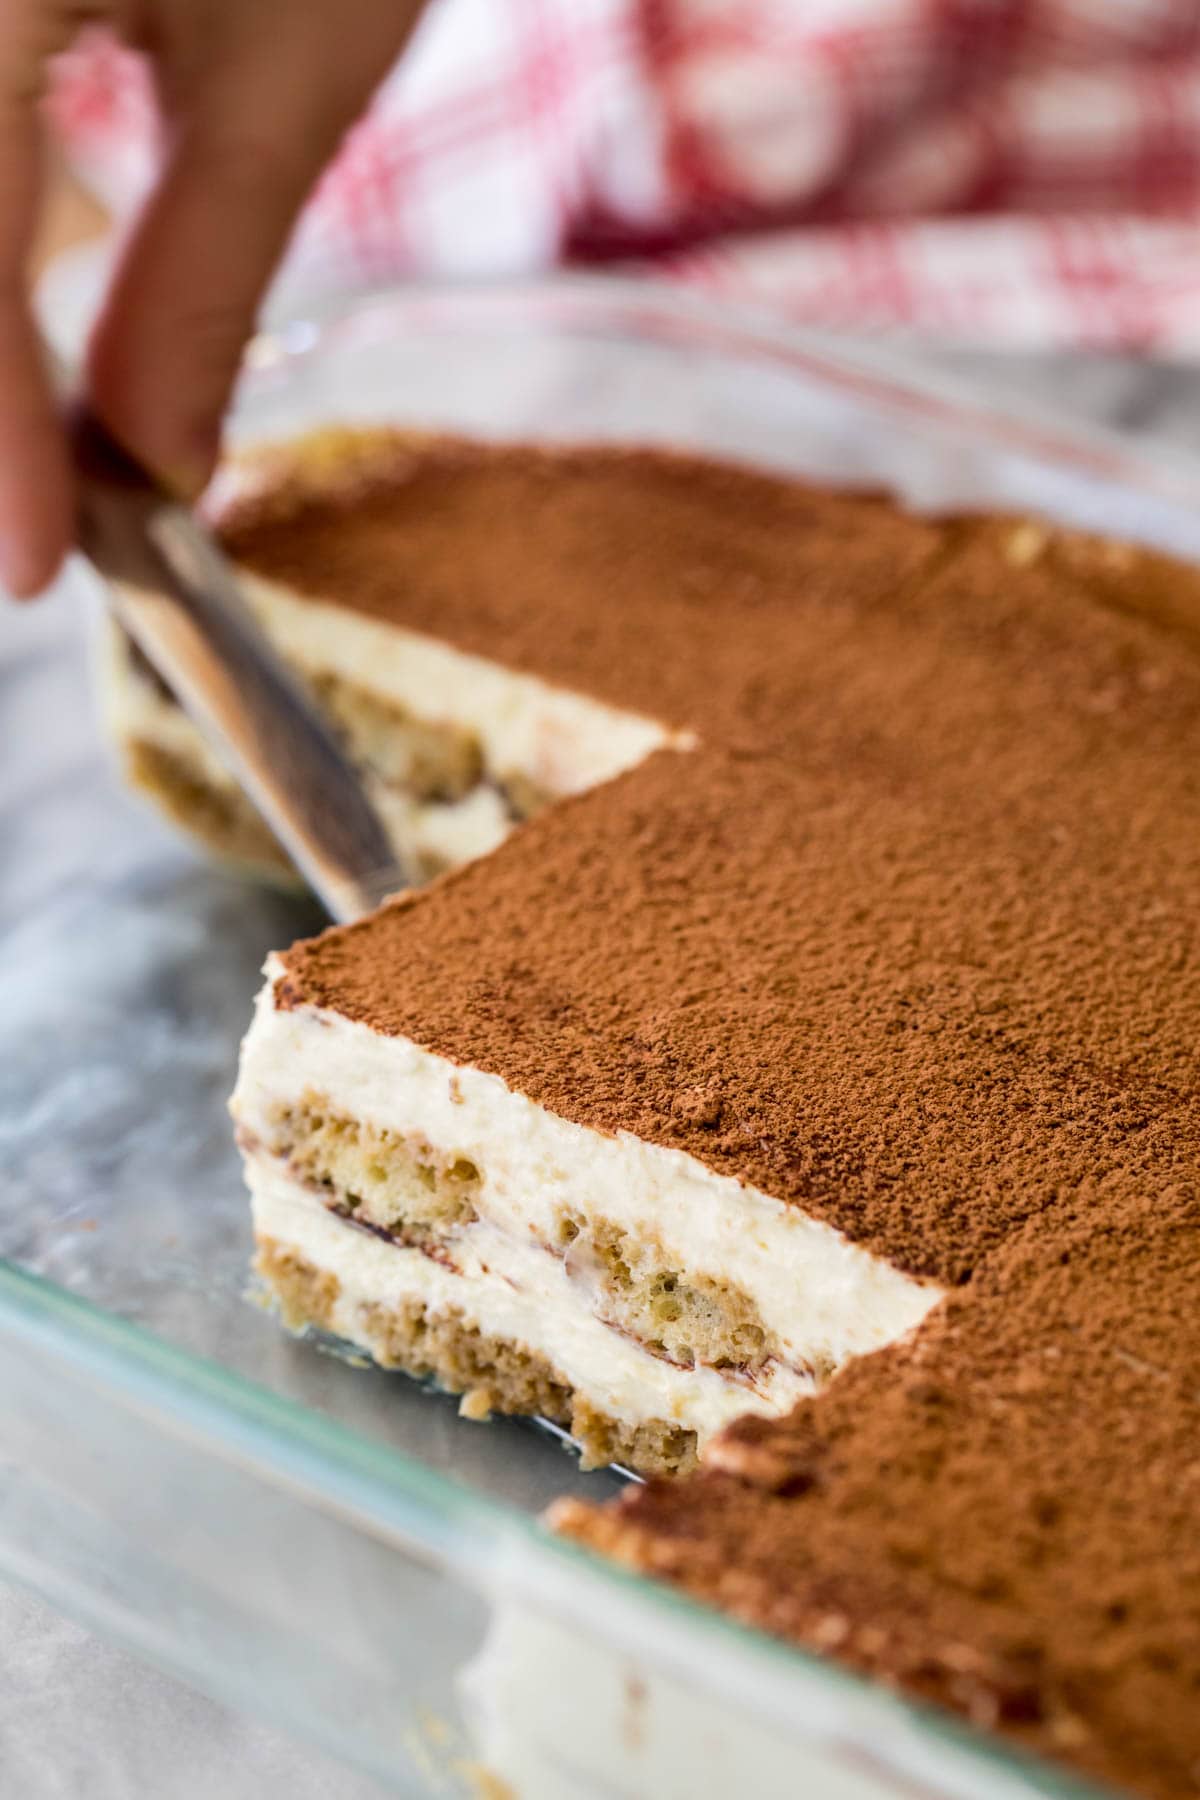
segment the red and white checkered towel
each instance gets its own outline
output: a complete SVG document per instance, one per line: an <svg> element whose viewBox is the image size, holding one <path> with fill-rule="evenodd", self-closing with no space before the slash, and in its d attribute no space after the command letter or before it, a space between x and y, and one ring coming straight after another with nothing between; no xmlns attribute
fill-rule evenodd
<svg viewBox="0 0 1200 1800"><path fill-rule="evenodd" d="M434 0L411 48L315 193L290 253L289 292L328 292L414 277L526 273L567 262L646 262L675 279L811 322L851 329L903 328L986 345L1137 347L1165 354L1200 354L1200 0ZM94 42L63 58L52 97L55 114L88 174L119 212L132 206L154 172L157 133L149 86L134 57Z"/></svg>

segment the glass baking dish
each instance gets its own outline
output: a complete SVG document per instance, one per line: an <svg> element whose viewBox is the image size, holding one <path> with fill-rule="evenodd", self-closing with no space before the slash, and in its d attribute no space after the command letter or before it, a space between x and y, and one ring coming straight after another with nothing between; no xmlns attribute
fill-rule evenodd
<svg viewBox="0 0 1200 1800"><path fill-rule="evenodd" d="M318 923L309 902L245 885L202 862L124 794L97 749L77 595L44 607L0 612L0 1256L0 1572L209 1691L279 1722L410 1796L476 1793L486 1763L523 1798L746 1794L860 1800L919 1794L955 1800L1096 1794L1096 1790L808 1655L773 1642L552 1538L537 1516L557 1494L615 1492L616 1475L582 1475L559 1443L526 1423L461 1421L452 1400L287 1337L247 1296L249 1221L224 1106L264 952ZM1178 456L1134 460L1115 438L1076 440L1039 421L1002 419L911 376L893 354L849 355L835 343L647 285L571 280L529 287L380 296L330 319L288 325L254 344L232 432L242 445L329 423L379 421L515 438L665 441L837 481L891 487L917 506L990 505L1098 526L1200 559L1200 470Z"/></svg>

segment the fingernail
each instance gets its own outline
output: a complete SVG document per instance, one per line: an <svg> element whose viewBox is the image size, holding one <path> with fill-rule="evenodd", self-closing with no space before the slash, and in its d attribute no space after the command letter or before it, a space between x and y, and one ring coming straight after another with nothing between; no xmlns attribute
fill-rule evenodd
<svg viewBox="0 0 1200 1800"><path fill-rule="evenodd" d="M136 457L173 499L184 505L191 505L203 492L210 480L218 448L209 429L187 433L181 446L178 434L172 434L174 449L160 450L143 437L140 442L131 434L113 433L118 442L129 445Z"/></svg>
<svg viewBox="0 0 1200 1800"><path fill-rule="evenodd" d="M193 427L189 434L185 449L178 458L169 459L162 473L164 483L177 498L189 504L197 500L209 483L220 453L220 425L205 420L203 424Z"/></svg>
<svg viewBox="0 0 1200 1800"><path fill-rule="evenodd" d="M156 472L161 484L173 498L183 504L191 505L204 490L208 479L207 467L202 471L199 465L190 465L184 462L177 462L167 465L160 465Z"/></svg>

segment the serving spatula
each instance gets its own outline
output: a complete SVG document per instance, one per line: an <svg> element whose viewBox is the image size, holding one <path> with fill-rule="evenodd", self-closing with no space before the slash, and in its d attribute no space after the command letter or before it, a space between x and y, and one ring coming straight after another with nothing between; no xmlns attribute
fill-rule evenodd
<svg viewBox="0 0 1200 1800"><path fill-rule="evenodd" d="M241 596L233 572L208 530L190 510L173 498L89 413L79 413L72 431L79 497L78 540L83 553L110 585L111 603L118 620L233 774L333 919L345 923L371 910L387 895L411 884L357 773L307 693L279 658Z"/></svg>

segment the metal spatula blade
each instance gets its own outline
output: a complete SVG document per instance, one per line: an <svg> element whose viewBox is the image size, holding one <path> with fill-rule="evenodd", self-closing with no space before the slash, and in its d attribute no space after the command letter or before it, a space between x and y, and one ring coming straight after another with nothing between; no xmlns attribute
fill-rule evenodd
<svg viewBox="0 0 1200 1800"><path fill-rule="evenodd" d="M79 541L82 551L109 582L117 618L231 771L334 919L342 923L371 911L385 896L411 884L360 781L305 690L282 663L243 600L228 564L208 532L86 413L76 420L73 435L79 490Z"/></svg>

